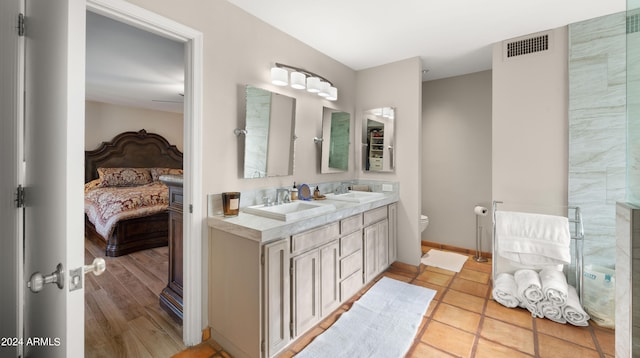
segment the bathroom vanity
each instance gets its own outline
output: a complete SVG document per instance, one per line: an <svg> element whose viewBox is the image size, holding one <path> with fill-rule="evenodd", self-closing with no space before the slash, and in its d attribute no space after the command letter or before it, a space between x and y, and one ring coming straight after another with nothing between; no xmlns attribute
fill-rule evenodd
<svg viewBox="0 0 640 358"><path fill-rule="evenodd" d="M291 343L333 312L396 260L396 225L398 193L386 193L378 198L365 202L323 201L335 207L335 211L296 221L282 221L241 212L238 217L228 218L213 216L208 217L209 233L209 323L212 329L212 337L235 357L271 357L282 351Z"/></svg>

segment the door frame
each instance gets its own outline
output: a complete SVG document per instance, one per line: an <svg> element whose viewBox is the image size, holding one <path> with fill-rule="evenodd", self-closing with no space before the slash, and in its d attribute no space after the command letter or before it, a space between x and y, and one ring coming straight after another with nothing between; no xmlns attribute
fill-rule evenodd
<svg viewBox="0 0 640 358"><path fill-rule="evenodd" d="M0 271L4 273L0 279L0 284L4 291L0 313L0 337L8 337L23 338L24 315L23 309L24 295L23 287L24 283L23 236L23 211L14 201L18 185L24 185L23 145L24 107L24 88L25 40L15 32L6 31L0 34L0 42L3 52L0 56L0 77L5 78L0 90L3 94L0 98L0 119L2 131L0 135L0 156L3 169L0 173L0 224L3 228L3 235L7 238L0 253ZM5 29L8 24L16 24L18 13L25 13L25 0L0 1L0 22ZM23 355L23 346L17 345L12 347L0 347L0 355L5 354L17 357Z"/></svg>
<svg viewBox="0 0 640 358"><path fill-rule="evenodd" d="M202 141L203 41L202 33L145 9L121 0L86 0L87 10L185 44L184 141L184 186L185 212L183 224L183 258L184 285L183 290L183 342L188 346L200 343L202 339L202 330L207 324L203 314L203 292L207 291L203 284L203 245L202 154Z"/></svg>

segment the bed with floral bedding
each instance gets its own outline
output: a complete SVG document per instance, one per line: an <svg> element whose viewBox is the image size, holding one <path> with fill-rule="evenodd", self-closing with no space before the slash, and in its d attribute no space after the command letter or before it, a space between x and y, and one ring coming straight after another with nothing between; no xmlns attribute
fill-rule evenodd
<svg viewBox="0 0 640 358"><path fill-rule="evenodd" d="M169 144L162 136L142 130L138 132L123 132L109 142L103 142L99 149L85 152L85 236L103 246L107 256L118 256L149 248L168 245L168 188L160 180L160 176L166 174L182 174L182 153L174 146Z"/></svg>

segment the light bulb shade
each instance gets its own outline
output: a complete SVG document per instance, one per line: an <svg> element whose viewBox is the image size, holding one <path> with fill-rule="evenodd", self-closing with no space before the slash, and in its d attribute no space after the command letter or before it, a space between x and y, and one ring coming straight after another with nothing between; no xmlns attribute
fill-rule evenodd
<svg viewBox="0 0 640 358"><path fill-rule="evenodd" d="M271 68L271 80L274 85L280 86L284 86L288 85L288 71L282 68L278 67L275 67Z"/></svg>
<svg viewBox="0 0 640 358"><path fill-rule="evenodd" d="M331 101L336 101L337 99L337 93L338 91L336 87L332 86L329 89L329 94L326 98Z"/></svg>
<svg viewBox="0 0 640 358"><path fill-rule="evenodd" d="M327 97L329 94L329 89L331 86L328 82L324 81L321 81L320 84L320 90L318 93L319 96L323 97Z"/></svg>
<svg viewBox="0 0 640 358"><path fill-rule="evenodd" d="M292 71L290 81L291 79L291 87L295 89L305 89L306 87L306 75L300 72L293 72Z"/></svg>
<svg viewBox="0 0 640 358"><path fill-rule="evenodd" d="M307 80L307 91L313 93L319 93L320 91L320 84L321 80L317 77L308 77Z"/></svg>

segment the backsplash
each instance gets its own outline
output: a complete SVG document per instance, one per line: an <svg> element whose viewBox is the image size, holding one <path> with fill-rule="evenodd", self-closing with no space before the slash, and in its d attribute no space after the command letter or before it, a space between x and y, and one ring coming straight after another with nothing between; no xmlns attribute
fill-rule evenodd
<svg viewBox="0 0 640 358"><path fill-rule="evenodd" d="M378 192L389 191L399 193L399 182L371 180L343 180L341 181L336 181L320 183L304 183L308 185L312 192L318 186L321 194L332 193L341 185L345 184L350 187L355 185L360 186L365 185L369 187L371 192ZM263 198L268 197L274 200L277 189L283 187L271 187L241 192L240 209L249 206L258 205L263 203ZM208 216L217 216L222 215L222 203L220 193L207 194L207 208ZM390 188L392 190L382 190ZM290 189L292 187L284 187ZM302 183L298 183L300 186Z"/></svg>

